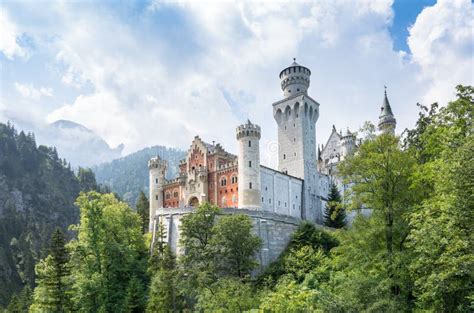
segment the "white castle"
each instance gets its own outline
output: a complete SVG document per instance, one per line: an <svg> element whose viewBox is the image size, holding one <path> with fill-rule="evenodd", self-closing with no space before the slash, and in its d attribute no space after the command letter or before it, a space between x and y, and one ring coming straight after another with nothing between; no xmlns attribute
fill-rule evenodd
<svg viewBox="0 0 474 313"><path fill-rule="evenodd" d="M341 190L345 187L337 175L337 164L356 147L358 142L356 136L348 130L344 133L335 131L335 126L326 144L318 154L315 128L319 115L320 104L308 95L311 70L294 62L279 73L284 99L273 103L273 115L278 127L278 170L269 168L260 164L260 148L261 128L250 121L236 128L236 139L238 143L238 156L225 151L220 144L210 144L203 141L197 136L193 140L185 159L180 162L178 178L165 180L167 163L158 156L149 160L150 186L150 221L149 228L155 242L157 226L161 223L166 231L165 240L176 254L181 254L182 250L179 244L180 228L180 220L184 214L189 214L200 203L207 201L222 208L223 214L244 213L252 218L255 232L261 237L263 244L258 256L261 267L265 267L277 258L287 245L293 232L304 219L322 226L324 206L331 182L337 183ZM385 91L385 95L379 119L379 130L394 132L396 123Z"/></svg>

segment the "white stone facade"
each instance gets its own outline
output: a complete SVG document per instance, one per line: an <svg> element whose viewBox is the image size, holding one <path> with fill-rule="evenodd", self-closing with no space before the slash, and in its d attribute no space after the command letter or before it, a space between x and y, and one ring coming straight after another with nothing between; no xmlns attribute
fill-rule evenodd
<svg viewBox="0 0 474 313"><path fill-rule="evenodd" d="M321 204L320 196L318 190L318 183L316 147L316 125L319 115L319 103L307 95L307 89L309 86L311 72L305 67L295 62L280 73L281 85L284 95L284 99L273 104L273 112L274 118L278 126L278 169L282 172L300 178L304 181L302 200L303 218L319 223L322 223Z"/></svg>

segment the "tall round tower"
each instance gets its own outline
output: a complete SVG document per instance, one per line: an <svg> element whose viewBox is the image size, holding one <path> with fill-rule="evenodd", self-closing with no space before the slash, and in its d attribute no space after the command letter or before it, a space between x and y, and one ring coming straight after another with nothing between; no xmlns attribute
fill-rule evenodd
<svg viewBox="0 0 474 313"><path fill-rule="evenodd" d="M252 124L249 119L246 124L238 126L236 130L236 138L238 141L239 146L238 155L238 208L252 208L254 209L261 208L261 197L260 162L259 141L261 137L261 130L259 126Z"/></svg>
<svg viewBox="0 0 474 313"><path fill-rule="evenodd" d="M149 160L148 166L149 170L149 201L150 205L149 218L149 231L152 231L153 221L155 214L156 210L163 207L163 188L165 181L166 169L167 165L165 160L163 160L158 156L157 156Z"/></svg>
<svg viewBox="0 0 474 313"><path fill-rule="evenodd" d="M310 84L310 79L311 71L307 68L296 63L295 59L294 57L294 62L290 66L286 68L281 71L279 77L281 81L281 88L284 93L285 98L295 94L302 93L306 94Z"/></svg>

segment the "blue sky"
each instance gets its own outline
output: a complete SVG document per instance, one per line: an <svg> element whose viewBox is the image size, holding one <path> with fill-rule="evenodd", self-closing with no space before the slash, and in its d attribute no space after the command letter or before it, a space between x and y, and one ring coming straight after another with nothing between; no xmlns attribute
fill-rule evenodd
<svg viewBox="0 0 474 313"><path fill-rule="evenodd" d="M317 143L325 143L333 125L338 129L349 128L356 131L367 119L376 123L383 96L383 86L387 84L389 97L401 132L403 128L412 127L417 117L416 103L446 102L453 99L455 84L473 84L473 6L470 0L413 1L407 0L357 0L323 0L308 2L237 1L175 2L152 0L148 1L16 2L2 2L0 14L0 61L1 67L0 122L12 121L20 127L38 132L57 119L67 119L84 125L102 136L112 147L124 142L126 154L147 146L161 144L186 149L194 136L198 134L206 140L220 142L229 150L235 152L234 130L236 126L248 117L262 126L263 134L262 140L263 162L273 166L277 157L266 149L277 139L271 104L282 97L277 74L291 62L293 57L312 70L310 95L320 103L320 117L316 129Z"/></svg>
<svg viewBox="0 0 474 313"><path fill-rule="evenodd" d="M397 50L409 51L407 40L409 33L408 29L414 24L419 13L426 7L432 6L437 2L434 0L395 0L392 6L394 13L393 22L390 28L390 32L394 43L394 48Z"/></svg>

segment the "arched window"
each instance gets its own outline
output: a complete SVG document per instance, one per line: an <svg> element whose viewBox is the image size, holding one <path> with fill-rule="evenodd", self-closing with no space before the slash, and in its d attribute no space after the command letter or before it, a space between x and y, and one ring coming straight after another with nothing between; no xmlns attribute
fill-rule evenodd
<svg viewBox="0 0 474 313"><path fill-rule="evenodd" d="M171 196L170 192L166 192L166 196L165 197L166 199L170 199L171 197Z"/></svg>
<svg viewBox="0 0 474 313"><path fill-rule="evenodd" d="M174 190L173 195L174 198L178 198L179 194L177 190Z"/></svg>
<svg viewBox="0 0 474 313"><path fill-rule="evenodd" d="M221 180L221 186L226 186L226 177L222 177Z"/></svg>

